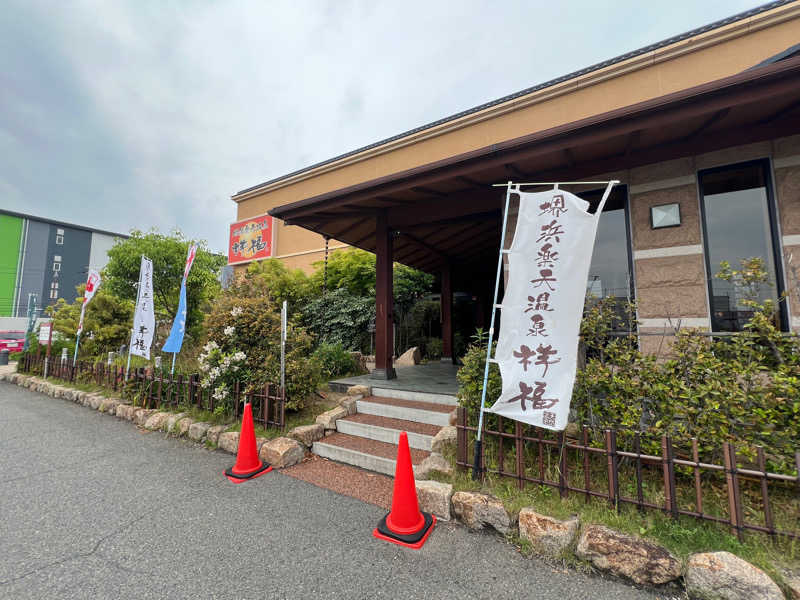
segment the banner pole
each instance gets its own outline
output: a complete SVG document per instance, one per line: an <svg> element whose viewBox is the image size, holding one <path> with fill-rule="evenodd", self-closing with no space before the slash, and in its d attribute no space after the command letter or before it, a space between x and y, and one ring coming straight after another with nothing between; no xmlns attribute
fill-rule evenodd
<svg viewBox="0 0 800 600"><path fill-rule="evenodd" d="M77 358L79 344L80 336L80 332L78 332L76 338L76 344L74 352L73 361L73 367L75 367Z"/></svg>
<svg viewBox="0 0 800 600"><path fill-rule="evenodd" d="M505 242L507 223L512 185L512 181L508 180L507 186L500 247L492 307L487 350L481 396L478 426L475 443L472 476L473 480L477 480L482 470L480 463L482 440L482 430L487 387L495 322L496 312L499 307L497 302L498 298L500 278L503 271L503 257L506 252L505 247Z"/></svg>
<svg viewBox="0 0 800 600"><path fill-rule="evenodd" d="M173 352L173 356L171 370L171 378L174 374L175 362L177 353L175 352Z"/></svg>

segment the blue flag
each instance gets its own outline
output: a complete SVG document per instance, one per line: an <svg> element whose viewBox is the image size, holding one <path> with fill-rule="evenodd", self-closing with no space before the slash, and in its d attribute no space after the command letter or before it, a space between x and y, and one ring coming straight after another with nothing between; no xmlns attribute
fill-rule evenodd
<svg viewBox="0 0 800 600"><path fill-rule="evenodd" d="M162 349L165 352L171 352L176 353L180 352L184 338L187 312L186 305L186 290L184 281L181 287L179 305L177 314L173 322L171 332Z"/></svg>
<svg viewBox="0 0 800 600"><path fill-rule="evenodd" d="M181 286L178 311L172 325L171 331L161 351L176 353L180 352L185 334L187 314L186 301L186 281L196 254L197 246L192 244L189 249Z"/></svg>

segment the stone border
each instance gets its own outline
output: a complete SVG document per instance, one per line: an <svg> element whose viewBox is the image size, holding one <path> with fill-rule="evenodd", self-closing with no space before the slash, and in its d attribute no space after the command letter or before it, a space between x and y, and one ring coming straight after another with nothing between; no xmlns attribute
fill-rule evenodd
<svg viewBox="0 0 800 600"><path fill-rule="evenodd" d="M595 569L630 581L641 586L654 587L667 585L680 586L692 599L751 600L755 598L766 600L784 600L784 594L776 583L762 570L728 552L708 552L692 554L684 564L666 549L648 540L620 532L601 525L588 524L582 527L578 515L563 521L537 513L533 507L522 508L517 518L509 514L500 499L488 494L465 491L453 492L453 485L434 481L416 481L420 510L432 513L442 520L455 519L474 531L492 530L505 536L518 534L520 538L529 542L537 555L547 559L561 559L572 556L592 565ZM787 579L784 583L788 590L790 600L800 599L800 588L796 580Z"/></svg>

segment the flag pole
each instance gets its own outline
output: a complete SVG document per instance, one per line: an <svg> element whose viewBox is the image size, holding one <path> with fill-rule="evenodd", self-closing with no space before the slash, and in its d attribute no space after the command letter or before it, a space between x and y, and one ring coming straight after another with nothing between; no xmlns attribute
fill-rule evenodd
<svg viewBox="0 0 800 600"><path fill-rule="evenodd" d="M77 358L79 342L81 333L79 331L77 334L76 340L76 344L74 352L73 361L73 367L75 367Z"/></svg>
<svg viewBox="0 0 800 600"><path fill-rule="evenodd" d="M171 369L171 377L175 375L174 374L175 362L177 353L175 352L173 352L172 364Z"/></svg>
<svg viewBox="0 0 800 600"><path fill-rule="evenodd" d="M480 463L482 440L482 429L489 371L496 313L500 305L497 304L501 274L503 270L503 256L506 252L505 247L505 241L511 191L514 186L509 179L507 186L500 247L491 316L488 343L480 405L479 420L474 448L474 454L472 474L473 480L477 480L482 470Z"/></svg>

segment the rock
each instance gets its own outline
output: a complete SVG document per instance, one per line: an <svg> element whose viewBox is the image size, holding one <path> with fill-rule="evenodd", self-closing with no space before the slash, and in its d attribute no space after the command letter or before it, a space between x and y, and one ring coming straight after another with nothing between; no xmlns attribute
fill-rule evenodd
<svg viewBox="0 0 800 600"><path fill-rule="evenodd" d="M566 548L571 544L577 533L579 525L579 521L577 517L562 521L537 513L531 508L523 508L519 514L519 529L521 538L529 541L537 552L543 555L555 558L559 557Z"/></svg>
<svg viewBox="0 0 800 600"><path fill-rule="evenodd" d="M416 488L419 505L420 510L433 514L438 518L444 521L449 521L451 517L450 501L453 493L453 489L452 485L435 481L427 480L416 481Z"/></svg>
<svg viewBox="0 0 800 600"><path fill-rule="evenodd" d="M689 558L684 579L689 597L693 599L714 600L783 600L784 596L779 587L763 571L734 555L727 552L696 553Z"/></svg>
<svg viewBox="0 0 800 600"><path fill-rule="evenodd" d="M364 397L369 396L371 393L370 387L363 385L355 385L349 387L346 392L348 396L355 396L360 395Z"/></svg>
<svg viewBox="0 0 800 600"><path fill-rule="evenodd" d="M227 425L217 425L209 428L206 434L206 441L216 445L218 442L220 434L224 432L228 427Z"/></svg>
<svg viewBox="0 0 800 600"><path fill-rule="evenodd" d="M452 496L452 503L453 515L471 529L480 530L489 525L501 534L506 534L510 530L511 522L509 516L500 500L494 496L473 492L459 491Z"/></svg>
<svg viewBox="0 0 800 600"><path fill-rule="evenodd" d="M455 409L449 413L448 420L449 425L452 426L456 426L458 421L457 414L457 409Z"/></svg>
<svg viewBox="0 0 800 600"><path fill-rule="evenodd" d="M219 435L217 443L219 448L231 454L236 454L238 449L239 436L239 432L224 432Z"/></svg>
<svg viewBox="0 0 800 600"><path fill-rule="evenodd" d="M574 439L579 439L581 434L581 427L577 423L573 422L569 422L565 429L565 434L567 438Z"/></svg>
<svg viewBox="0 0 800 600"><path fill-rule="evenodd" d="M197 422L189 426L188 432L188 437L193 440L199 442L203 441L205 438L209 429L211 428L211 424L204 422Z"/></svg>
<svg viewBox="0 0 800 600"><path fill-rule="evenodd" d="M131 421L133 420L134 412L139 409L132 405L122 404L117 407L115 415L119 418L123 418Z"/></svg>
<svg viewBox="0 0 800 600"><path fill-rule="evenodd" d="M418 347L412 347L402 354L394 363L395 366L413 366L419 364L421 360L421 353Z"/></svg>
<svg viewBox="0 0 800 600"><path fill-rule="evenodd" d="M431 451L436 453L443 454L443 451L447 448L454 448L457 443L457 430L455 426L449 425L450 426L443 427L433 438L431 445Z"/></svg>
<svg viewBox="0 0 800 600"><path fill-rule="evenodd" d="M319 415L316 419L316 423L320 424L327 430L332 430L336 429L336 421L341 418L348 417L347 410L341 407L336 407Z"/></svg>
<svg viewBox="0 0 800 600"><path fill-rule="evenodd" d="M287 436L296 440L308 448L312 447L313 442L322 439L324 436L325 430L322 424L318 423L310 425L298 426L288 432Z"/></svg>
<svg viewBox="0 0 800 600"><path fill-rule="evenodd" d="M139 408L134 412L134 416L133 421L137 426L143 427L151 415L157 411L154 409L149 409Z"/></svg>
<svg viewBox="0 0 800 600"><path fill-rule="evenodd" d="M90 393L84 391L80 391L78 396L76 400L76 402L84 406L87 406L91 395Z"/></svg>
<svg viewBox="0 0 800 600"><path fill-rule="evenodd" d="M637 537L624 534L599 525L592 525L585 528L578 542L576 554L579 558L589 561L600 570L608 571L618 576L626 577L638 584L660 585L678 578L681 574L681 562L662 547Z"/></svg>
<svg viewBox="0 0 800 600"><path fill-rule="evenodd" d="M187 416L187 413L181 412L182 413L168 415L169 416L164 423L164 428L167 433L173 432L176 425L180 420Z"/></svg>
<svg viewBox="0 0 800 600"><path fill-rule="evenodd" d="M357 401L362 398L359 395L354 397L348 397L342 400L339 405L342 408L346 410L348 417L357 413Z"/></svg>
<svg viewBox="0 0 800 600"><path fill-rule="evenodd" d="M788 598L791 600L800 600L800 577L788 576L784 578L784 581L788 590Z"/></svg>
<svg viewBox="0 0 800 600"><path fill-rule="evenodd" d="M176 425L175 431L179 436L183 436L187 435L189 429L194 422L195 424L195 420L189 417L185 417L179 420Z"/></svg>
<svg viewBox="0 0 800 600"><path fill-rule="evenodd" d="M452 473L453 469L449 461L440 454L436 453L432 453L414 468L415 478L423 479L427 479L432 472L438 472L446 474Z"/></svg>
<svg viewBox="0 0 800 600"><path fill-rule="evenodd" d="M144 425L145 429L153 431L157 430L161 430L163 426L167 419L171 416L170 413L162 412L156 412L148 417Z"/></svg>
<svg viewBox="0 0 800 600"><path fill-rule="evenodd" d="M107 398L100 404L99 411L102 412L107 413L111 415L115 415L118 406L122 403L119 399Z"/></svg>
<svg viewBox="0 0 800 600"><path fill-rule="evenodd" d="M291 466L297 464L302 461L305 456L305 447L296 440L286 437L280 437L267 442L261 447L260 456L261 460L269 463L276 468L282 468Z"/></svg>

